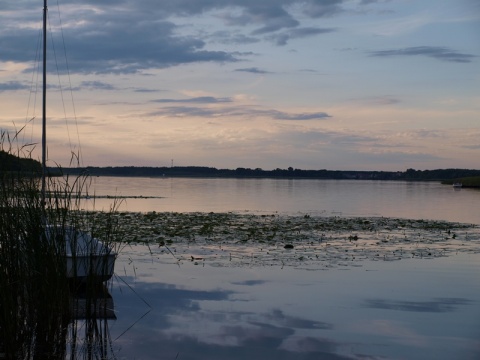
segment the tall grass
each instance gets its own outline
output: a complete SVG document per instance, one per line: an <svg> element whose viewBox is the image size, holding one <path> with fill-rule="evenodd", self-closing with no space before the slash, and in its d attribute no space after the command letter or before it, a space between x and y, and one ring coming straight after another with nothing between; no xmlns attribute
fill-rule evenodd
<svg viewBox="0 0 480 360"><path fill-rule="evenodd" d="M101 302L104 294L93 275L86 283L80 285L66 279L65 242L62 236L45 236L45 223L53 226L56 232L64 232L68 226L73 226L97 233L106 234L105 245L116 248L114 241L118 240L115 234L115 223L112 208L112 219L107 226L95 223L86 213L79 211L81 195L88 185L88 177L82 176L72 179L61 177L51 177L47 179L46 196L44 204L39 188L40 184L38 168L20 169L5 168L4 164L0 164L0 358L15 359L64 359L67 355L67 342L76 343L78 333L70 330L77 320L72 314L78 313L77 293L81 290L86 304L84 318L94 322L103 315L99 313L97 302ZM2 135L0 145L0 150L17 157L29 157L30 153L27 149L13 145ZM69 358L77 358L79 354L77 349L69 349ZM88 342L95 344L101 334L97 334ZM87 358L96 358L87 356L96 353L91 351L81 356Z"/></svg>

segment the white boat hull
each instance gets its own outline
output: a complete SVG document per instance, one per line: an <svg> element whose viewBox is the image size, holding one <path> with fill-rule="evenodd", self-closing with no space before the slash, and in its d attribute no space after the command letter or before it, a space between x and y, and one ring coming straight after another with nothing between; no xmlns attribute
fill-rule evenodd
<svg viewBox="0 0 480 360"><path fill-rule="evenodd" d="M66 266L67 278L80 282L87 282L89 278L93 279L97 282L101 282L108 281L113 276L114 270L114 266L116 255L114 252L107 255L79 255L81 256L66 255Z"/></svg>
<svg viewBox="0 0 480 360"><path fill-rule="evenodd" d="M95 282L103 282L108 280L114 275L114 265L117 254L109 247L85 231L78 230L71 226L56 226L48 225L45 231L47 239L54 240L59 247L64 248L66 263L66 275L69 280L80 282L94 281Z"/></svg>

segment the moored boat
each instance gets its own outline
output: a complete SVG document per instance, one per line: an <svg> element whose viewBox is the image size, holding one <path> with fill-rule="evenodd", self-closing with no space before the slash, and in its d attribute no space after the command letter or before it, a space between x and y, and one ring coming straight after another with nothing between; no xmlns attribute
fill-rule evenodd
<svg viewBox="0 0 480 360"><path fill-rule="evenodd" d="M53 242L58 246L64 247L66 264L66 275L68 279L77 282L85 282L89 281L98 282L103 282L109 280L112 276L114 272L114 266L117 253L86 231L79 230L72 226L50 225L45 226L45 235L47 240Z"/></svg>
<svg viewBox="0 0 480 360"><path fill-rule="evenodd" d="M46 108L46 100L47 80L46 71L47 49L47 0L44 0L43 15L43 91L42 114L42 170L41 199L44 210L43 218L44 230L46 241L54 242L58 247L61 243L62 252L65 249L66 273L67 279L79 282L85 282L90 279L96 282L103 282L109 280L112 276L114 272L114 264L117 255L113 249L102 242L95 238L89 233L69 225L53 225L48 223L48 219L45 215L46 199L46 166L47 142L46 131L47 127Z"/></svg>

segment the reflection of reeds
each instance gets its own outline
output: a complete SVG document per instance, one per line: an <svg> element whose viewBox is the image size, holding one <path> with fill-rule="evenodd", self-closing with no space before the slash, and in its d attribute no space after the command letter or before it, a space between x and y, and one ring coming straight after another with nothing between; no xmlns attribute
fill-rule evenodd
<svg viewBox="0 0 480 360"><path fill-rule="evenodd" d="M107 321L115 319L113 298L108 291L107 287L102 284L83 284L72 292L70 312L69 337L67 343L67 357L74 359L78 358L91 359L101 359L114 358L112 351L112 342Z"/></svg>
<svg viewBox="0 0 480 360"><path fill-rule="evenodd" d="M47 188L48 194L43 205L39 188L39 180L36 168L15 170L7 169L1 164L0 173L0 358L15 359L64 359L66 355L66 343L71 315L72 302L71 292L76 290L77 285L68 281L66 274L65 243L62 236L45 236L45 223L55 227L56 231L63 232L70 226L105 234L105 245L113 247L115 223L109 222L109 226L102 229L98 228L96 223L87 216L79 216L78 208L79 204L78 195L87 184L88 178L84 176L79 177L72 182L60 177L47 179ZM88 302L102 297L103 292L99 292L94 284L98 283L92 276L85 285L89 289L86 291ZM12 153L13 145L7 144L7 153ZM87 311L87 318L93 318ZM0 149L5 149L2 141ZM95 319L99 318L96 313Z"/></svg>

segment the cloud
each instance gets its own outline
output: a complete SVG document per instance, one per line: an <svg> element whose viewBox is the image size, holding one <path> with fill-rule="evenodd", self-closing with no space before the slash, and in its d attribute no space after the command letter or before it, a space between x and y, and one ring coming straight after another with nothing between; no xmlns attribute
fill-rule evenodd
<svg viewBox="0 0 480 360"><path fill-rule="evenodd" d="M374 51L370 52L370 55L376 57L383 57L406 56L425 56L433 58L438 60L451 62L462 63L469 63L477 56L470 54L466 54L457 52L451 49L445 47L425 46L419 46L417 47L409 47L401 49L388 50Z"/></svg>
<svg viewBox="0 0 480 360"><path fill-rule="evenodd" d="M21 82L15 81L7 81L9 82L1 83L0 84L0 92L10 91L14 91L21 90L30 89L30 86L27 85Z"/></svg>
<svg viewBox="0 0 480 360"><path fill-rule="evenodd" d="M228 45L234 44L237 45L244 45L256 43L260 41L260 39L256 37L248 36L244 34L234 33L227 31L217 31L209 36L209 39L215 42Z"/></svg>
<svg viewBox="0 0 480 360"><path fill-rule="evenodd" d="M256 67L252 67L248 68L244 68L236 69L233 71L240 72L247 72L257 74L267 74L272 73L265 70L260 69Z"/></svg>
<svg viewBox="0 0 480 360"><path fill-rule="evenodd" d="M267 37L267 39L275 42L279 46L283 46L287 44L289 40L293 39L304 38L321 34L330 33L337 30L330 28L324 28L306 27L304 28L298 28L286 31L282 33L275 34Z"/></svg>
<svg viewBox="0 0 480 360"><path fill-rule="evenodd" d="M164 0L161 5L152 0L85 1L73 0L61 6L63 35L59 33L60 21L54 6L49 11L50 26L57 44L61 44L63 38L67 40L70 72L74 73L93 74L128 74L186 64L202 62L231 63L241 60L236 53L208 48L208 41L226 44L252 44L260 41L259 36L266 36L266 40L272 40L279 45L284 45L291 40L331 32L335 30L310 27L303 27L295 15L296 8L312 19L342 13L345 0L274 0L252 1L230 0ZM28 62L35 59L35 44L40 26L38 15L41 8L32 10L30 2L18 1L13 4L3 5L7 11L0 15L0 35L1 61ZM184 19L202 15L211 17L216 24L221 21L230 31L213 26L200 30L194 25L181 23Z"/></svg>
<svg viewBox="0 0 480 360"><path fill-rule="evenodd" d="M259 27L252 31L252 35L259 35L274 32L281 29L295 27L301 24L291 14L287 12L283 6L294 1L283 1L281 0L276 2L272 1L252 2L246 4L237 1L235 5L243 8L239 14L232 11L223 14L222 18L227 25L232 26L261 25Z"/></svg>
<svg viewBox="0 0 480 360"><path fill-rule="evenodd" d="M180 117L204 117L209 119L222 117L226 119L234 117L246 117L250 118L255 117L264 117L276 120L291 120L296 121L319 120L323 120L333 117L325 112L299 113L289 113L271 109L266 110L247 107L238 107L234 106L230 107L213 107L204 108L200 107L176 106L169 106L142 115L144 116L157 116ZM166 100L158 100L155 102L196 102L187 100L185 101L164 99ZM215 103L215 100L208 102L209 97L204 98L208 100L204 103ZM230 101L222 101L226 102Z"/></svg>
<svg viewBox="0 0 480 360"><path fill-rule="evenodd" d="M161 99L153 100L150 102L163 103L199 103L208 104L223 103L227 103L232 102L232 98L218 98L210 96L200 96L202 97L197 97L186 99Z"/></svg>
<svg viewBox="0 0 480 360"><path fill-rule="evenodd" d="M476 145L464 145L463 148L474 150L479 150L480 148L480 144Z"/></svg>
<svg viewBox="0 0 480 360"><path fill-rule="evenodd" d="M82 81L80 85L82 87L90 89L103 90L117 90L117 88L110 84L100 81Z"/></svg>
<svg viewBox="0 0 480 360"><path fill-rule="evenodd" d="M61 36L68 40L68 48L69 68L72 73L134 73L153 68L164 68L177 65L198 62L234 62L238 60L235 56L225 51L207 50L205 41L192 35L181 35L177 33L178 26L172 22L165 20L166 14L156 6L150 14L147 10L151 6L145 7L123 0L118 6L106 8L105 4L77 9L77 5L64 6L65 11L62 10L63 36L55 29L60 25L54 23L55 15L50 15L50 27L53 28L52 37L57 44L62 44ZM28 62L35 59L35 41L38 37L38 28L21 25L16 26L10 23L1 25L0 45L2 49L1 61ZM23 17L19 23L30 22ZM72 14L74 10L78 10L76 14Z"/></svg>
<svg viewBox="0 0 480 360"><path fill-rule="evenodd" d="M176 118L189 117L201 117L210 118L225 114L224 112L220 112L217 108L216 110L209 108L194 107L182 106L172 106L168 107L165 107L158 110L146 113L142 115L148 117L157 116L178 117Z"/></svg>
<svg viewBox="0 0 480 360"><path fill-rule="evenodd" d="M377 96L367 97L363 98L353 99L354 102L359 103L364 103L368 105L378 106L382 106L393 105L401 103L401 100L395 97L389 95L386 95L382 96Z"/></svg>
<svg viewBox="0 0 480 360"><path fill-rule="evenodd" d="M273 118L280 120L320 120L322 119L331 118L332 116L324 112L308 113L298 113L296 114L292 113L288 113L277 111L271 111L271 114Z"/></svg>
<svg viewBox="0 0 480 360"><path fill-rule="evenodd" d="M107 32L100 32L90 36L87 29L80 35L70 34L74 43L72 47L75 68L80 72L107 73L133 73L152 68L164 68L181 64L200 62L234 62L238 60L235 56L224 51L213 51L205 50L206 43L201 39L190 36L175 35L176 26L169 22L150 21L146 20L130 26L125 26L120 19L106 19L102 21L112 22Z"/></svg>
<svg viewBox="0 0 480 360"><path fill-rule="evenodd" d="M367 5L377 3L382 3L386 1L390 1L388 0L361 0L360 3L362 5Z"/></svg>
<svg viewBox="0 0 480 360"><path fill-rule="evenodd" d="M162 91L160 90L144 88L134 88L132 89L134 92L141 93L150 93Z"/></svg>
<svg viewBox="0 0 480 360"><path fill-rule="evenodd" d="M342 5L346 0L311 0L306 2L304 13L308 16L315 18L325 17L329 17L341 13L345 11Z"/></svg>

